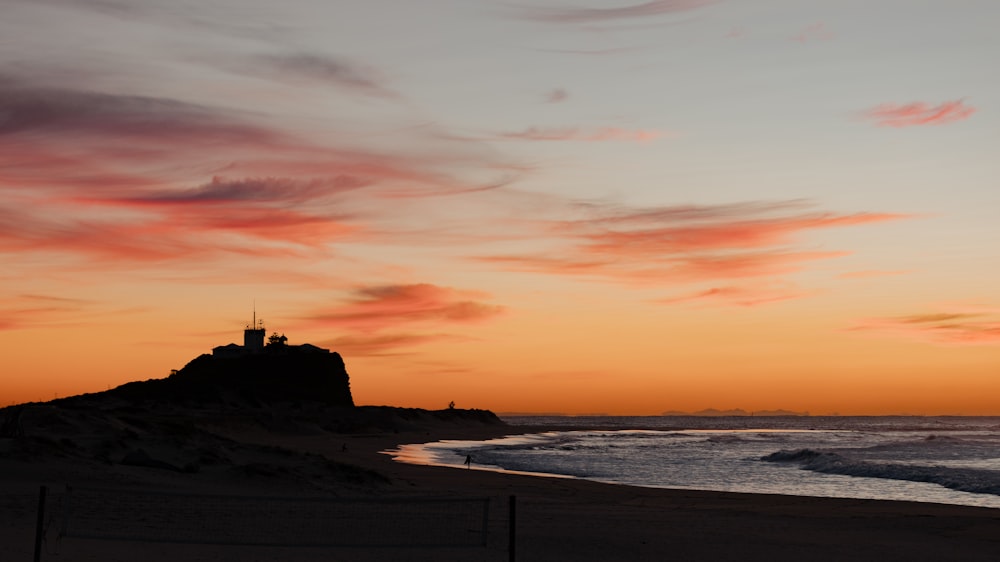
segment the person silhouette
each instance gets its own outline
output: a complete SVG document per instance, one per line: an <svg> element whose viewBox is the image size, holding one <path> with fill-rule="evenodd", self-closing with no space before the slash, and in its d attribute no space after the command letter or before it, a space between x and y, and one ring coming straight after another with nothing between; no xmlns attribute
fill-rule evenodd
<svg viewBox="0 0 1000 562"><path fill-rule="evenodd" d="M471 455L467 455L465 461L467 468L471 469L472 459Z"/></svg>

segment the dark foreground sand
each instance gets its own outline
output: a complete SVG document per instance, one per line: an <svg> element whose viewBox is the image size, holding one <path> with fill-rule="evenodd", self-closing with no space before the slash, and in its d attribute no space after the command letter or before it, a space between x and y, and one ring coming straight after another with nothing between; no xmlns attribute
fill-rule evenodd
<svg viewBox="0 0 1000 562"><path fill-rule="evenodd" d="M515 559L522 561L822 560L1000 560L1000 510L932 504L650 489L594 483L580 480L545 478L473 470L400 464L380 452L398 445L445 439L482 439L531 429L482 426L471 428L443 425L423 431L365 435L347 435L332 441L328 435L285 436L249 431L229 435L241 441L275 445L322 454L333 460L372 469L389 477L391 483L344 492L372 497L426 496L449 497L487 496L491 498L488 544L485 548L289 548L118 542L68 538L57 541L51 528L42 560L102 561L137 560L148 562L188 560L255 561L403 560L508 560L508 497L517 496ZM57 462L30 465L19 462L0 462L0 560L31 561L35 518L33 498L43 482L57 489L69 479L107 486L135 486L137 481L148 487L199 492L214 491L222 487L197 477L137 467L117 467L106 475L92 469L62 466ZM271 493L266 482L233 484L224 491L257 495Z"/></svg>

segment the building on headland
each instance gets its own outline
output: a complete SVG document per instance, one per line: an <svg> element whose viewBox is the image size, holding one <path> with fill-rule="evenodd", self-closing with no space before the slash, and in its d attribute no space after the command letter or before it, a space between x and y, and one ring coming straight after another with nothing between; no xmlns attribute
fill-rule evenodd
<svg viewBox="0 0 1000 562"><path fill-rule="evenodd" d="M242 346L235 343L214 347L211 356L223 358L232 358L264 353L331 353L328 349L323 348L307 343L300 345L288 345L284 334L279 336L276 331L269 337L265 345L265 337L266 331L263 320L257 320L254 311L254 318L252 323L247 325L244 330L244 342Z"/></svg>
<svg viewBox="0 0 1000 562"><path fill-rule="evenodd" d="M264 339L266 331L264 327L263 319L258 322L255 322L255 325L248 325L244 331L244 343L243 347L250 352L259 352L263 350L264 346Z"/></svg>

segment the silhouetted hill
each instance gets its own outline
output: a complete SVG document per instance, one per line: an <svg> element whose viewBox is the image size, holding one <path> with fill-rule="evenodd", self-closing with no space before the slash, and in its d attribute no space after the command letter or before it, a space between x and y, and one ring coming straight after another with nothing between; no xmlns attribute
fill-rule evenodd
<svg viewBox="0 0 1000 562"><path fill-rule="evenodd" d="M349 389L349 378L340 354L276 349L235 357L200 356L167 378L128 383L107 391L0 409L0 462L57 462L81 475L123 465L160 473L185 474L185 478L218 483L267 481L285 486L341 490L347 488L366 489L389 482L384 475L334 459L336 455L303 453L283 446L299 439L318 438L319 442L343 442L346 437L361 438L406 432L460 431L470 427L505 424L491 411L458 409L428 410L382 406L355 406Z"/></svg>
<svg viewBox="0 0 1000 562"><path fill-rule="evenodd" d="M334 406L350 407L354 405L344 361L338 353L267 352L236 357L219 358L208 354L197 357L180 370L165 379L156 379L127 383L102 394L132 402L163 401L178 403L230 403L254 406L271 403L307 400Z"/></svg>

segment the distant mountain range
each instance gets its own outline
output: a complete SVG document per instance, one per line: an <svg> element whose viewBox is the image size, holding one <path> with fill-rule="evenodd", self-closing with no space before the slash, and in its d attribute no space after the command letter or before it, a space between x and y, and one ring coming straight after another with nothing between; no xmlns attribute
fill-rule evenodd
<svg viewBox="0 0 1000 562"><path fill-rule="evenodd" d="M719 410L710 408L694 412L687 412L674 410L663 412L660 416L700 416L704 417L775 416L810 416L809 412L799 412L780 409L776 410L769 410L747 411L740 409ZM501 412L497 414L502 417L614 417L610 414L604 413L590 413L572 414L561 412Z"/></svg>
<svg viewBox="0 0 1000 562"><path fill-rule="evenodd" d="M692 416L715 417L763 416L809 416L809 412L798 412L780 409L776 410L760 410L748 412L742 409L719 410L710 408L695 412L671 411L662 412L661 416Z"/></svg>

